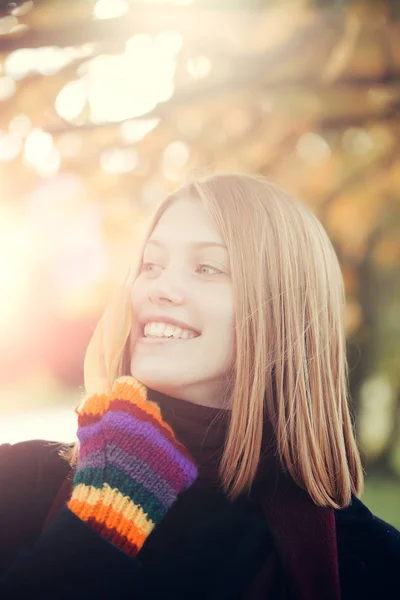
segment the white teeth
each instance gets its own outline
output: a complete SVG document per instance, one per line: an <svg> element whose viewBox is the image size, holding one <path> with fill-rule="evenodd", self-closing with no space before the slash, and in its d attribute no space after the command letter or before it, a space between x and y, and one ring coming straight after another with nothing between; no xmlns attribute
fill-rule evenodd
<svg viewBox="0 0 400 600"><path fill-rule="evenodd" d="M144 337L168 337L176 339L189 339L197 336L193 331L180 328L167 323L155 322L150 322L145 325L144 330Z"/></svg>
<svg viewBox="0 0 400 600"><path fill-rule="evenodd" d="M173 337L174 330L175 328L170 325L167 325L164 330L163 334L162 335L166 337Z"/></svg>

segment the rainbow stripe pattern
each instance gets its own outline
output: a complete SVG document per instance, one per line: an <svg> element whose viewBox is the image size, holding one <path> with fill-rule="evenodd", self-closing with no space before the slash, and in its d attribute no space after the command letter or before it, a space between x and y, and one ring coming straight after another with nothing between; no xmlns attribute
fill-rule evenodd
<svg viewBox="0 0 400 600"><path fill-rule="evenodd" d="M192 485L198 474L197 467L187 449L176 439L173 431L163 419L158 405L147 399L147 388L133 377L127 376L116 379L111 393L88 396L78 414L78 438L80 443L78 463L74 478L72 495L67 505L70 510L105 538L131 556L136 555L155 526L160 522L176 499L178 494Z"/></svg>

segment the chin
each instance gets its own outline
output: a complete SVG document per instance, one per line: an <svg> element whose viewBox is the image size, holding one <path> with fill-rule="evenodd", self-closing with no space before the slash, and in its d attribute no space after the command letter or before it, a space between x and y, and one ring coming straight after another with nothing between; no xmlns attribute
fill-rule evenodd
<svg viewBox="0 0 400 600"><path fill-rule="evenodd" d="M179 382L173 380L169 377L167 377L162 374L158 374L158 376L154 378L154 368L150 374L147 370L142 370L139 368L136 369L131 369L131 375L145 385L146 387L162 392L164 387L173 387L177 385L179 386Z"/></svg>

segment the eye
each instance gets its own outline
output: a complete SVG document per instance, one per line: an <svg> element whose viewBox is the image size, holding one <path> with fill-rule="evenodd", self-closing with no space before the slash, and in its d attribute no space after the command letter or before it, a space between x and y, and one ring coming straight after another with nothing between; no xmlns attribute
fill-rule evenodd
<svg viewBox="0 0 400 600"><path fill-rule="evenodd" d="M214 267L210 265L204 264L200 264L199 267L201 268L212 269L214 272L221 273L223 272L221 271L215 267Z"/></svg>
<svg viewBox="0 0 400 600"><path fill-rule="evenodd" d="M146 271L144 272L146 272L150 270L149 267L156 266L158 266L153 263L149 262L145 262L141 264L140 272Z"/></svg>

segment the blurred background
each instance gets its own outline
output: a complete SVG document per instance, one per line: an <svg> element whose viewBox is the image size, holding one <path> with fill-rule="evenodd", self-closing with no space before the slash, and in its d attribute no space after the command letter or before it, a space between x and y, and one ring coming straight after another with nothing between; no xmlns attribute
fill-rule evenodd
<svg viewBox="0 0 400 600"><path fill-rule="evenodd" d="M266 174L310 206L320 218L333 241L342 266L347 295L347 330L351 393L357 433L367 477L363 500L374 513L400 529L400 1L305 0L138 2L127 0L65 0L9 2L0 1L0 443L37 438L66 441L75 440L76 416L73 410L83 395L83 356L92 331L113 288L123 278L139 235L153 210L166 195L189 177L220 170L236 170Z"/></svg>

